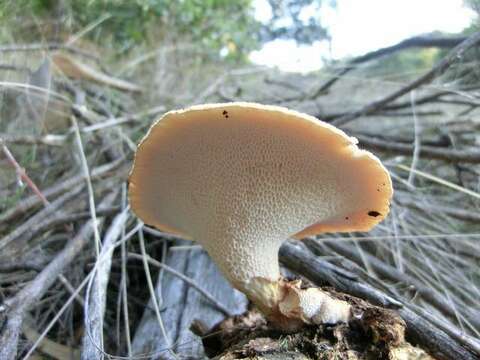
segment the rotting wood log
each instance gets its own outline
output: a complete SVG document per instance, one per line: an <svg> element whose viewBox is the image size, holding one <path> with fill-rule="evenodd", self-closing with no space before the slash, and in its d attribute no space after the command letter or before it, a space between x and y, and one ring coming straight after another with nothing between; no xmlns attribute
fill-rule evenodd
<svg viewBox="0 0 480 360"><path fill-rule="evenodd" d="M357 276L342 268L328 262L321 261L300 242L288 241L282 246L279 254L281 262L296 272L306 277L319 285L330 284L340 291L364 299L375 305L395 309L403 319L407 326L406 332L407 340L417 344L437 359L444 360L471 360L480 359L480 352L473 348L477 346L474 339L470 340L472 347L453 338L433 324L425 317L425 313L419 314L390 296L381 291L359 281Z"/></svg>
<svg viewBox="0 0 480 360"><path fill-rule="evenodd" d="M161 310L162 319L170 339L165 340L162 336L155 314L150 310L152 306L147 306L142 319L136 330L132 345L133 355L152 354L152 359L174 359L173 355L166 350L172 344L172 350L182 358L188 358L197 359L205 356L201 340L188 329L195 320L200 321L206 328L210 328L223 319L225 315L194 289L190 288L184 281L166 271L157 281L156 292ZM190 278L235 314L243 313L246 309L247 303L245 296L231 287L218 270L205 251L198 249L190 250L170 251L167 257L167 265L184 274ZM183 245L191 243L184 241L175 241L174 245Z"/></svg>

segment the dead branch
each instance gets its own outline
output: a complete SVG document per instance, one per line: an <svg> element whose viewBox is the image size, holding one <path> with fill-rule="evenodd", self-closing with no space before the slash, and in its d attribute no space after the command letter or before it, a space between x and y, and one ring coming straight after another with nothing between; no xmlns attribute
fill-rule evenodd
<svg viewBox="0 0 480 360"><path fill-rule="evenodd" d="M399 51L411 48L427 48L431 47L442 48L451 48L458 45L467 39L464 37L447 37L425 36L416 36L402 41L394 45L376 50L355 58L348 62L343 69L337 72L334 76L319 87L311 96L311 98L316 98L326 91L337 81L347 73L355 69L360 64L389 55Z"/></svg>
<svg viewBox="0 0 480 360"><path fill-rule="evenodd" d="M395 110L408 109L412 107L411 100L398 102L384 106L381 110L369 114L369 116L400 116L396 114L407 114L412 117L412 112L405 113L395 112ZM423 105L429 105L437 103L446 103L442 99L447 96L453 96L458 95L455 90L447 90L443 91L439 91L429 95L422 96L415 100L415 104L417 107ZM329 113L318 115L319 118L324 121L330 122L349 115L349 112L340 112L336 113ZM478 105L472 101L463 101L462 105L478 107ZM437 111L425 111L424 115L436 115L440 113ZM466 88L458 91L463 91L468 92L476 89L478 87L466 87ZM417 112L418 115L422 114L422 112Z"/></svg>
<svg viewBox="0 0 480 360"><path fill-rule="evenodd" d="M26 244L36 237L40 237L42 234L59 226L77 222L83 220L89 219L92 215L88 212L77 212L64 214L70 210L65 206L60 213L58 210L43 220L33 222L21 236L18 243L22 244ZM116 212L118 212L118 207L111 207L99 209L96 212L98 216L110 216ZM18 244L15 244L16 249L20 248ZM35 245L34 243L29 243L30 246ZM80 186L79 190L83 189Z"/></svg>
<svg viewBox="0 0 480 360"><path fill-rule="evenodd" d="M27 285L12 298L5 300L2 305L2 309L4 313L5 321L0 336L0 359L14 359L16 355L17 351L19 337L23 323L27 313L43 296L56 280L58 275L62 273L89 241L93 232L92 221L88 221L82 227L75 237L69 240L62 251L60 251L52 261ZM99 207L111 207L118 193L114 191L104 198Z"/></svg>
<svg viewBox="0 0 480 360"><path fill-rule="evenodd" d="M103 346L103 326L104 322L103 319L105 311L107 295L107 285L109 281L112 257L115 243L122 233L122 231L129 217L128 209L118 214L113 221L106 233L102 245L102 249L99 255L101 259L94 276L92 278L93 284L90 297L86 299L84 310L84 324L86 331L82 343L82 359L93 359L102 358Z"/></svg>
<svg viewBox="0 0 480 360"><path fill-rule="evenodd" d="M232 312L228 308L222 304L206 291L203 289L191 279L167 265L154 259L147 255L147 261L153 265L161 268L173 275L181 279L186 283L197 291L201 294L215 306L220 311L227 316L232 316ZM130 253L132 252L128 253L128 257L133 259L142 260L143 256L140 254Z"/></svg>
<svg viewBox="0 0 480 360"><path fill-rule="evenodd" d="M53 64L55 65L55 69L65 76L75 79L83 79L101 84L102 85L109 86L124 91L129 91L138 93L143 91L141 87L128 81L110 76L101 71L98 70L71 57L61 53L55 53L52 57Z"/></svg>
<svg viewBox="0 0 480 360"><path fill-rule="evenodd" d="M16 242L15 247L16 250L20 249L30 237L28 235L26 240L25 238L25 234L31 231L33 227L40 223L42 219L49 216L56 211L62 206L69 201L70 201L79 194L83 187L84 186L77 186L68 192L64 194L57 199L48 206L41 210L31 217L21 225L15 228L12 232L5 236L0 239L0 249L3 249L11 243L15 241ZM24 237L21 240L20 237ZM1 252L5 252L4 250Z"/></svg>
<svg viewBox="0 0 480 360"><path fill-rule="evenodd" d="M420 155L428 158L441 160L455 163L460 162L476 164L480 163L480 150L464 150L448 149L422 145L420 149ZM355 134L355 136L359 141L361 146L371 150L376 150L388 152L396 154L407 155L412 155L414 149L413 145L391 141L383 140L379 138L369 137L361 135Z"/></svg>
<svg viewBox="0 0 480 360"><path fill-rule="evenodd" d="M331 123L337 126L342 126L355 119L362 116L368 115L383 108L394 100L419 87L430 82L434 79L442 74L468 50L480 43L480 32L477 32L467 38L454 48L439 62L429 71L405 86L379 100L374 101L366 105L360 109L343 116Z"/></svg>
<svg viewBox="0 0 480 360"><path fill-rule="evenodd" d="M446 302L440 294L433 289L426 286L415 278L401 271L372 255L364 252L363 258L367 260L369 265L378 274L391 281L400 282L409 286L433 306L446 315L455 318L455 312L450 303ZM315 253L324 253L321 249L322 245L344 257L348 258L358 263L362 261L358 253L353 247L341 242L330 241L323 244L321 240L305 239L305 243L308 248ZM467 307L462 307L462 312L467 313L469 318L475 327L480 327L480 313L474 311Z"/></svg>

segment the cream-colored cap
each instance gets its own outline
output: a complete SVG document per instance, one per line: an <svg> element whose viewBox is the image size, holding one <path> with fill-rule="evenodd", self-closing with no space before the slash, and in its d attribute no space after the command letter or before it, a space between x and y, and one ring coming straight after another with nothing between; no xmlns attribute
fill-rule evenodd
<svg viewBox="0 0 480 360"><path fill-rule="evenodd" d="M388 214L392 188L390 176L377 157L366 151L358 149L355 138L350 137L340 130L311 116L281 107L239 102L233 103L201 105L167 113L154 124L139 146L129 180L129 196L132 209L146 224L196 240L204 246L217 264L236 287L242 290L252 277L261 277L274 280L279 277L278 262L278 249L284 240L293 236L297 238L327 232L368 231Z"/></svg>

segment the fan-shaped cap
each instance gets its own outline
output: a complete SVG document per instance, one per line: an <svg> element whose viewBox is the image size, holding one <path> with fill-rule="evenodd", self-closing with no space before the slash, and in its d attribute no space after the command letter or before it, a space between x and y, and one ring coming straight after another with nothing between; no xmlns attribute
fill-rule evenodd
<svg viewBox="0 0 480 360"><path fill-rule="evenodd" d="M291 236L300 237L327 232L367 231L383 219L389 211L389 201L392 195L392 185L388 172L374 155L357 147L355 138L349 137L342 131L311 116L280 107L248 103L226 103L197 106L167 113L155 123L139 145L130 177L129 194L132 209L145 223L199 241L207 250L224 272L237 272L235 276L227 275L234 283L236 278L246 282L251 275L273 278L278 275L278 261L273 265L268 264L276 257L281 242ZM252 252L260 252L261 256L253 256ZM251 268L262 269L255 273Z"/></svg>

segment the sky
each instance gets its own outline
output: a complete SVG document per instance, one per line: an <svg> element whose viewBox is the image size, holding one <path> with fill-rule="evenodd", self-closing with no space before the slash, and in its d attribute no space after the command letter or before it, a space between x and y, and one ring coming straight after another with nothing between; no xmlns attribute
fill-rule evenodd
<svg viewBox="0 0 480 360"><path fill-rule="evenodd" d="M294 41L278 40L266 44L258 51L253 52L250 57L253 62L264 65L275 66L285 71L292 71L305 72L319 69L322 65L322 57L338 59L349 56L357 56L376 49L394 44L406 38L427 33L438 30L449 33L458 33L470 24L475 15L473 11L465 7L462 0L337 0L337 9L327 8L322 8L320 15L322 23L328 26L332 39L332 43L322 42L317 42L310 46L297 46ZM258 20L265 21L271 16L270 8L266 0L254 0L255 15ZM307 9L306 15L314 10Z"/></svg>

